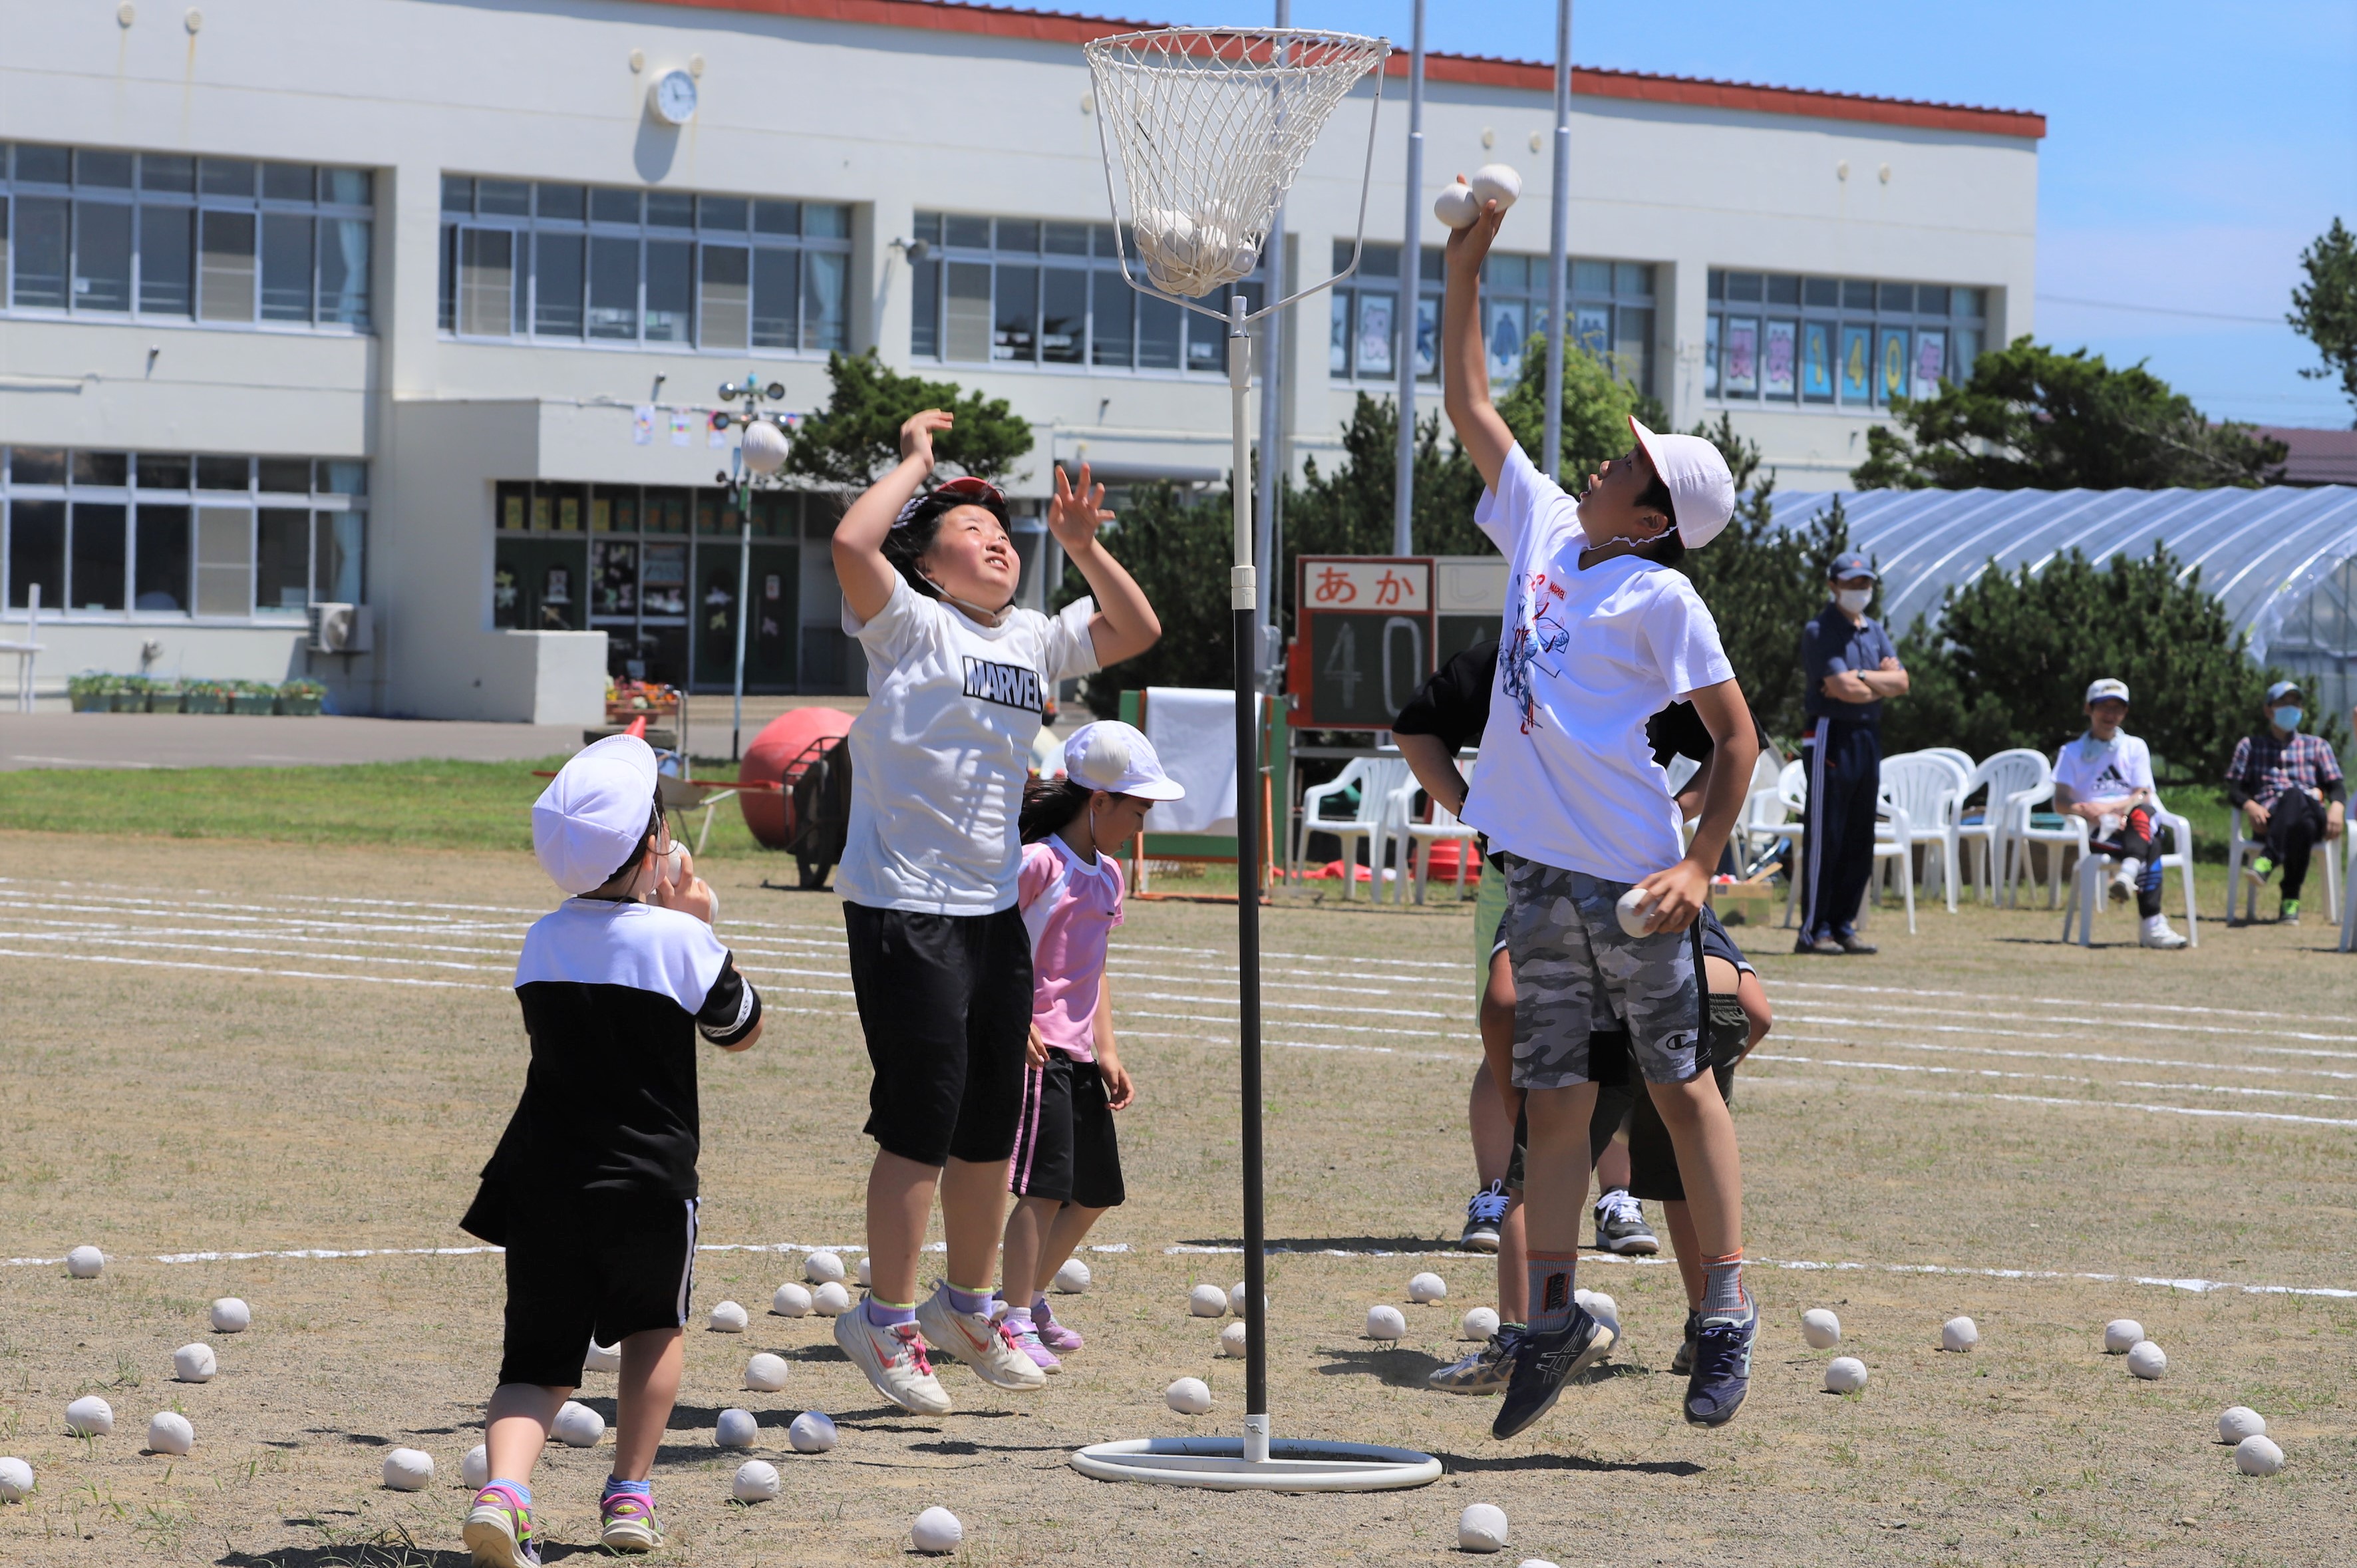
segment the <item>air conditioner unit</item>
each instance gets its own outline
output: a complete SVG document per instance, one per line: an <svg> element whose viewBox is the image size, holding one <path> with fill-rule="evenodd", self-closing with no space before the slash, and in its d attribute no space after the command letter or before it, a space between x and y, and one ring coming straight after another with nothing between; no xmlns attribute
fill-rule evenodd
<svg viewBox="0 0 2357 1568"><path fill-rule="evenodd" d="M349 654L370 651L372 646L371 608L367 606L335 602L314 602L308 606L309 647L312 651Z"/></svg>

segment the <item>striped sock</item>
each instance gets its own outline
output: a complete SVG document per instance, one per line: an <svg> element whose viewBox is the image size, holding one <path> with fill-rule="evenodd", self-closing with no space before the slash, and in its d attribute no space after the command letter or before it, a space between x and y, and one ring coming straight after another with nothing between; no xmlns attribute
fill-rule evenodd
<svg viewBox="0 0 2357 1568"><path fill-rule="evenodd" d="M1574 1280L1577 1251L1544 1252L1534 1249L1528 1252L1529 1330L1535 1336L1568 1327L1574 1312Z"/></svg>
<svg viewBox="0 0 2357 1568"><path fill-rule="evenodd" d="M1706 1283L1701 1311L1706 1316L1747 1316L1754 1310L1753 1304L1741 1283L1742 1252L1740 1249L1732 1253L1722 1257L1704 1258Z"/></svg>

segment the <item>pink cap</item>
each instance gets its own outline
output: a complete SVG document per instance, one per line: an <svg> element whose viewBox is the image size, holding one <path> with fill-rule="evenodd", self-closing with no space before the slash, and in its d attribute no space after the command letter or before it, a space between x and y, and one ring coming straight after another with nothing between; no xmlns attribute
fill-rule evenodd
<svg viewBox="0 0 2357 1568"><path fill-rule="evenodd" d="M1691 435L1657 435L1631 415L1628 423L1657 474L1670 492L1679 536L1687 548L1699 548L1717 536L1730 519L1736 499L1732 476L1722 455L1711 442Z"/></svg>

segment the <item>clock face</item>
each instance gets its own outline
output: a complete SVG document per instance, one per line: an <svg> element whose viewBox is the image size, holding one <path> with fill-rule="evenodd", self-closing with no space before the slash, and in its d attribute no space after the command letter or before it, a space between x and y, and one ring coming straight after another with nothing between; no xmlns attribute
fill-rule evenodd
<svg viewBox="0 0 2357 1568"><path fill-rule="evenodd" d="M652 91L652 105L658 116L670 124L682 125L691 119L696 111L698 99L696 85L692 76L684 70L674 70L662 74L654 84Z"/></svg>

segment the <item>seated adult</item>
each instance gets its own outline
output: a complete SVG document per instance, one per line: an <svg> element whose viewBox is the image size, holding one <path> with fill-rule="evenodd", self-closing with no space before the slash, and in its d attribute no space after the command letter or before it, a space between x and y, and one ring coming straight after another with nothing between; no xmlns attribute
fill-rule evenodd
<svg viewBox="0 0 2357 1568"><path fill-rule="evenodd" d="M2280 921L2296 926L2301 918L2299 898L2314 844L2339 839L2343 827L2347 797L2343 773L2331 747L2319 736L2301 732L2304 694L2297 683L2287 679L2269 687L2265 703L2267 724L2238 742L2225 778L2228 800L2248 819L2250 836L2260 840L2262 853L2246 865L2245 875L2261 886L2281 870Z"/></svg>
<svg viewBox="0 0 2357 1568"><path fill-rule="evenodd" d="M2083 705L2089 726L2082 736L2062 745L2053 764L2056 810L2090 822L2090 852L2116 861L2111 892L2115 900L2135 897L2141 919L2140 946L2162 950L2185 949L2189 940L2171 928L2161 911L2160 849L2156 839L2157 794L2147 743L2122 731L2131 695L2124 681L2104 677L2087 687Z"/></svg>

